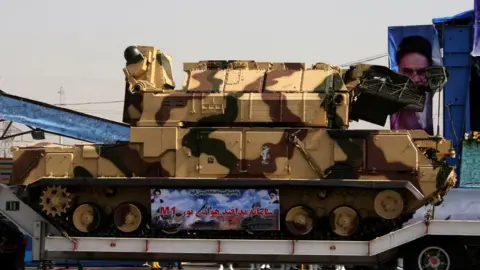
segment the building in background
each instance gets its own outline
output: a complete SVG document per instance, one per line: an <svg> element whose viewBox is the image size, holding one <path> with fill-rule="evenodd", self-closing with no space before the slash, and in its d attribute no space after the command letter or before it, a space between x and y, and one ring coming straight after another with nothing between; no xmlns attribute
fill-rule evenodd
<svg viewBox="0 0 480 270"><path fill-rule="evenodd" d="M0 157L0 183L4 184L8 184L11 175L12 169L12 160L13 159L9 158Z"/></svg>
<svg viewBox="0 0 480 270"><path fill-rule="evenodd" d="M22 135L6 139L0 139L0 157L5 158L11 158L11 150L10 152L12 146L22 146L34 143L36 141L32 139L30 134ZM17 125L13 124L8 129L5 133L9 122L5 121L0 123L0 135L8 136L16 134L23 132Z"/></svg>

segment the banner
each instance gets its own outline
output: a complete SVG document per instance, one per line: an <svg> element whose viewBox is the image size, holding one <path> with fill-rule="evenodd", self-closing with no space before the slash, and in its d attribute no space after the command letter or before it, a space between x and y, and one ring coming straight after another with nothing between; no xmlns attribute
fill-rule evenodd
<svg viewBox="0 0 480 270"><path fill-rule="evenodd" d="M151 208L152 218L151 225L153 229L168 230L175 231L182 230L279 230L280 224L280 210L279 193L278 189L250 189L246 190L236 189L151 189Z"/></svg>
<svg viewBox="0 0 480 270"><path fill-rule="evenodd" d="M435 65L441 65L441 53L437 33L433 25L423 25L421 26L403 26L389 27L388 32L389 56L389 65L391 69L398 72L409 76L414 83L419 84L426 84L425 69L430 66ZM417 111L405 109L390 116L390 128L393 130L403 130L422 129L433 136L433 124L432 103L433 95L426 93L426 103L423 111Z"/></svg>

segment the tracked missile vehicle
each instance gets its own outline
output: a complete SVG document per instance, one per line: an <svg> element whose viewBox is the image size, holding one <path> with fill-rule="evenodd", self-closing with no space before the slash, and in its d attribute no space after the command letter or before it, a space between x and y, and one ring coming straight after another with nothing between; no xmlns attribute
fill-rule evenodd
<svg viewBox="0 0 480 270"><path fill-rule="evenodd" d="M325 240L329 239L368 240L397 229L425 204L438 204L456 181L455 171L444 161L453 153L451 142L437 136L431 136L421 130L403 131L377 130L348 130L349 122L361 120L384 126L388 116L405 108L423 111L426 93L440 91L448 78L443 66L427 69L428 86L418 87L408 78L385 67L360 64L345 69L320 62L309 67L302 63L278 63L247 61L204 61L183 64L186 75L182 90L175 90L170 56L151 46L130 46L125 51L126 66L124 70L126 81L123 121L131 125L130 140L113 144L90 144L70 146L52 145L13 148L14 163L11 184L20 186L18 195L54 225L70 236L127 237L302 239Z"/></svg>

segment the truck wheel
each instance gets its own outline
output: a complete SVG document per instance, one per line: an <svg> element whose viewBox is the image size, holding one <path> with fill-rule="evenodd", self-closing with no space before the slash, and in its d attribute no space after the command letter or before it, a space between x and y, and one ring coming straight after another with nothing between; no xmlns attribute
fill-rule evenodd
<svg viewBox="0 0 480 270"><path fill-rule="evenodd" d="M3 270L24 270L25 268L24 255L22 252L15 252L17 253L9 254L2 254L2 255L0 260L2 265L0 268Z"/></svg>
<svg viewBox="0 0 480 270"><path fill-rule="evenodd" d="M466 263L466 251L464 246L454 241L442 241L435 239L425 239L408 245L404 251L404 269L413 270L426 270L430 269L445 270L464 270L468 269Z"/></svg>

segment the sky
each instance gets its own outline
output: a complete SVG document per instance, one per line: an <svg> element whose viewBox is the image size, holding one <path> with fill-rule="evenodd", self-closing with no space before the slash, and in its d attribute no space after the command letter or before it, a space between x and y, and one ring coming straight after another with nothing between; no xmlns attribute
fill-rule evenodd
<svg viewBox="0 0 480 270"><path fill-rule="evenodd" d="M2 0L0 6L0 89L9 93L54 104L60 102L59 89L63 86L65 103L74 103L108 101L122 101L124 95L123 50L130 45L148 45L155 46L172 56L175 81L180 89L183 78L182 63L211 59L240 59L277 62L305 62L310 65L316 62L325 62L338 65L387 52L387 26L430 24L434 17L450 16L473 8L474 0L404 0L400 1L382 0L338 0L334 1L316 0L244 0L240 1L202 0L149 1L143 0L62 1L58 0ZM122 103L97 105L67 106L70 108L117 121L121 121ZM379 128L374 125L363 123L352 123L353 128ZM389 66L386 57L370 63Z"/></svg>

